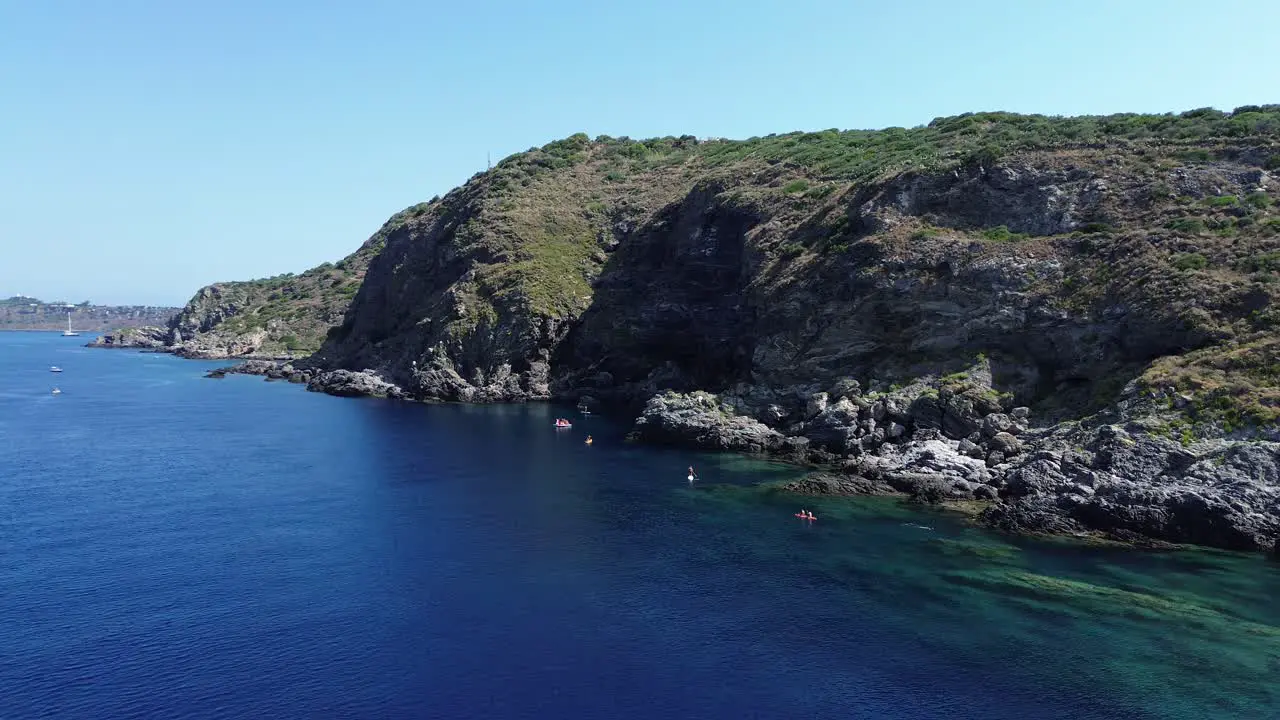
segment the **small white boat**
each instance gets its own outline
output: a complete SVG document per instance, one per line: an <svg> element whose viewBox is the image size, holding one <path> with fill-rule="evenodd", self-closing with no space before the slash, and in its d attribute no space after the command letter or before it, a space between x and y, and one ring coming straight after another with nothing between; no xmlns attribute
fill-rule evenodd
<svg viewBox="0 0 1280 720"><path fill-rule="evenodd" d="M52 394L57 395L57 394L61 394L61 390L60 389L55 387L52 391Z"/></svg>
<svg viewBox="0 0 1280 720"><path fill-rule="evenodd" d="M57 373L59 373L63 372L61 368L57 366L51 366L50 368L50 372Z"/></svg>
<svg viewBox="0 0 1280 720"><path fill-rule="evenodd" d="M61 333L63 337L74 337L79 335L79 333L72 330L71 319L71 313L69 310L67 313L67 329Z"/></svg>

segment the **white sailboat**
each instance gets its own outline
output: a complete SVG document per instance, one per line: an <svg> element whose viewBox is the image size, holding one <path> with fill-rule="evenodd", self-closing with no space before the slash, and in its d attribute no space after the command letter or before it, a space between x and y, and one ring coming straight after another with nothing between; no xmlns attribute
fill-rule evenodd
<svg viewBox="0 0 1280 720"><path fill-rule="evenodd" d="M69 310L67 313L67 329L62 332L62 337L74 337L79 335L79 333L72 330L71 319L71 313Z"/></svg>

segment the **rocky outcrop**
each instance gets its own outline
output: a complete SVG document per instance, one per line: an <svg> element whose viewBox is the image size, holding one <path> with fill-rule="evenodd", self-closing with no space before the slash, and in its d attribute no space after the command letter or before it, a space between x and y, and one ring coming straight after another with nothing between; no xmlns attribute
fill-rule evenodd
<svg viewBox="0 0 1280 720"><path fill-rule="evenodd" d="M796 443L752 418L734 414L731 407L721 405L717 397L709 393L699 392L688 395L668 393L652 398L635 424L633 438L649 442L672 444L703 449L760 453L781 450L787 442Z"/></svg>
<svg viewBox="0 0 1280 720"><path fill-rule="evenodd" d="M166 328L148 327L144 337L133 336L128 329L113 332L90 344L94 347L145 347L195 359L251 358L256 359L296 360L312 353L341 321L346 308L362 282L368 263L383 247L386 233L421 210L418 205L394 216L353 254L336 263L326 263L299 274L290 273L258 280L218 283L201 288L181 310L171 316Z"/></svg>
<svg viewBox="0 0 1280 720"><path fill-rule="evenodd" d="M164 350L168 347L170 332L168 328L152 326L144 326L133 328L124 328L99 336L92 341L86 344L86 347L103 348Z"/></svg>
<svg viewBox="0 0 1280 720"><path fill-rule="evenodd" d="M337 370L319 373L306 382L308 390L346 397L384 397L398 399L405 397L403 391L397 386L385 380L373 371L358 371Z"/></svg>
<svg viewBox="0 0 1280 720"><path fill-rule="evenodd" d="M406 396L399 387L387 381L372 370L358 371L339 370L329 371L318 370L288 362L250 359L238 364L216 369L207 373L206 377L219 378L232 374L257 375L269 380L281 380L306 385L308 390L344 397L383 397L403 400Z"/></svg>
<svg viewBox="0 0 1280 720"><path fill-rule="evenodd" d="M285 380L296 383L307 384L318 372L308 369L295 367L293 363L287 362L258 359L249 359L240 363L212 370L205 376L219 378L231 374L257 375L269 380Z"/></svg>
<svg viewBox="0 0 1280 720"><path fill-rule="evenodd" d="M1280 536L1280 443L1206 440L1188 447L1136 425L1133 432L1105 423L1088 429L1075 422L1032 431L1027 407L981 415L980 404L954 401L955 395L936 397L915 387L881 395L845 394L832 404L827 393L762 393L754 398L766 405L736 404L709 393L668 393L652 398L635 424L637 439L709 449L788 454L796 458L836 463L842 472L814 475L780 488L798 494L879 494L895 491L923 501L974 500L997 501L980 518L994 527L1011 532L1103 535L1125 541L1155 540L1267 552ZM782 424L789 419L785 395L792 396L791 411L810 418L787 427L790 437L741 412L749 410ZM876 418L902 428L894 433L877 433ZM940 420L958 407L967 408L950 424ZM971 428L978 428L964 437L954 437Z"/></svg>
<svg viewBox="0 0 1280 720"><path fill-rule="evenodd" d="M1114 424L1089 428L1068 425L1041 439L1034 450L1005 473L1004 502L988 510L984 518L994 526L1013 531L1048 532L1096 531L1127 539L1140 537L1234 549L1266 551L1280 538L1280 444L1269 442L1243 443L1208 439L1185 448L1181 443L1141 431L1130 432Z"/></svg>

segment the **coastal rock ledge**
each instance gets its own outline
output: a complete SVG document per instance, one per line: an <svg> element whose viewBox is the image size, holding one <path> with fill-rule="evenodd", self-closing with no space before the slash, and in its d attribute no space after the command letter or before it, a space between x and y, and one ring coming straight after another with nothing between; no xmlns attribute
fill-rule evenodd
<svg viewBox="0 0 1280 720"><path fill-rule="evenodd" d="M643 441L705 449L739 451L820 462L831 468L779 486L778 490L804 495L855 495L899 493L926 504L965 500L989 501L977 519L996 529L1019 534L1096 535L1132 543L1188 543L1244 551L1274 552L1280 540L1280 442L1205 440L1187 446L1149 431L1142 423L1066 423L1039 430L1028 428L1026 408L985 414L952 398L943 402L949 407L967 407L950 423L939 421L931 403L905 400L918 390L910 389L884 395L846 397L834 404L807 402L800 414L813 414L809 421L790 424L787 433L810 433L792 437L742 413L743 406L709 393L664 393L647 402L631 436ZM876 432L875 416L902 428L892 433ZM779 417L777 405L761 411ZM971 426L979 429L956 438ZM843 413L843 424L832 417Z"/></svg>
<svg viewBox="0 0 1280 720"><path fill-rule="evenodd" d="M239 364L215 369L205 375L211 378L222 378L229 374L236 374L261 376L268 380L281 380L306 385L308 390L343 397L383 397L397 399L407 399L401 388L385 380L372 370L360 371L338 370L324 371L298 366L288 362L250 359Z"/></svg>
<svg viewBox="0 0 1280 720"><path fill-rule="evenodd" d="M133 328L125 328L104 334L87 343L85 347L99 348L167 350L172 331L165 327L151 326L142 326Z"/></svg>

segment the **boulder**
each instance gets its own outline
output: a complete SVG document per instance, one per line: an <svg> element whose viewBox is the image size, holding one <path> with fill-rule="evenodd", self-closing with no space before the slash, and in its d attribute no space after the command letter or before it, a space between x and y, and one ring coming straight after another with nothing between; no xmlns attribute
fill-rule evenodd
<svg viewBox="0 0 1280 720"><path fill-rule="evenodd" d="M932 395L923 395L918 397L910 404L908 412L915 427L921 429L942 429L943 415L943 410L937 397Z"/></svg>
<svg viewBox="0 0 1280 720"><path fill-rule="evenodd" d="M978 430L981 414L972 399L962 394L956 394L939 401L941 412L941 428L946 436L957 439L965 437Z"/></svg>
<svg viewBox="0 0 1280 720"><path fill-rule="evenodd" d="M1022 449L1022 443L1012 434L1003 431L995 434L987 443L988 448L1007 457L1018 454Z"/></svg>
<svg viewBox="0 0 1280 720"><path fill-rule="evenodd" d="M983 453L982 448L968 439L964 439L959 442L957 449L960 453L973 458L983 458Z"/></svg>
<svg viewBox="0 0 1280 720"><path fill-rule="evenodd" d="M975 499L984 500L994 500L998 499L998 491L993 487L989 485L979 485L974 488L972 494Z"/></svg>
<svg viewBox="0 0 1280 720"><path fill-rule="evenodd" d="M981 425L981 433L984 438L991 438L1000 433L1014 433L1017 426L1011 417L1002 413L993 413L982 418Z"/></svg>

